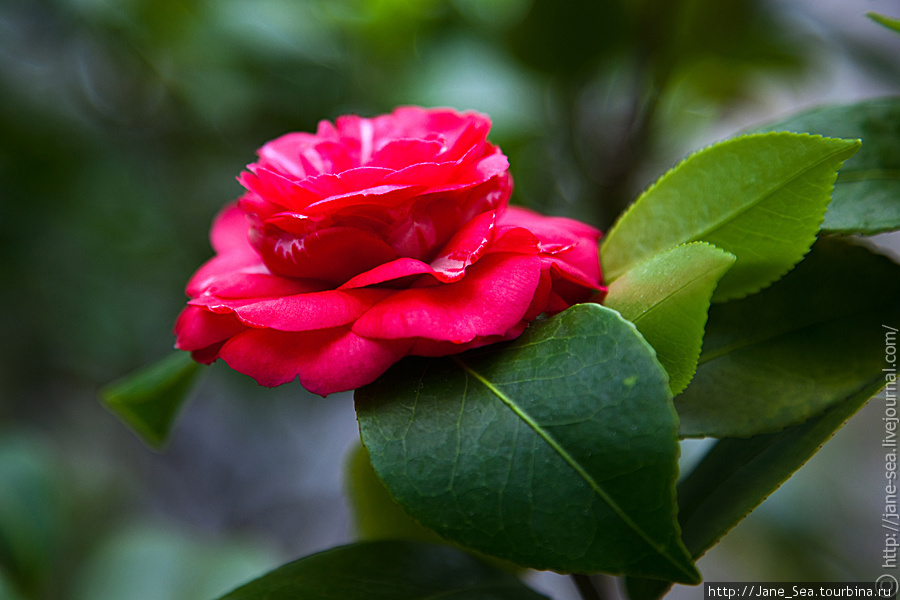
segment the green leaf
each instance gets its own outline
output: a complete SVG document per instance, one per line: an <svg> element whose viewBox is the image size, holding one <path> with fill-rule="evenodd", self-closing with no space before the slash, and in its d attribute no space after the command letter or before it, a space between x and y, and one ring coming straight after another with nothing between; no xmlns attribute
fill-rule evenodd
<svg viewBox="0 0 900 600"><path fill-rule="evenodd" d="M368 453L364 446L360 445L350 452L346 465L346 486L357 532L362 539L367 540L391 539L436 542L443 541L437 534L414 521L391 497L384 485L378 478L371 464Z"/></svg>
<svg viewBox="0 0 900 600"><path fill-rule="evenodd" d="M447 543L440 536L413 520L393 499L375 472L371 464L368 453L364 446L359 445L351 452L346 464L346 484L350 505L358 535L364 540L406 540L439 543ZM511 573L516 573L522 570L519 566L493 557L470 552L473 556L492 566Z"/></svg>
<svg viewBox="0 0 900 600"><path fill-rule="evenodd" d="M805 420L881 378L884 364L884 331L882 324L900 323L900 265L840 238L822 239L804 262L774 286L746 299L711 308L698 369L690 386L674 401L681 420L681 436L743 437L774 432Z"/></svg>
<svg viewBox="0 0 900 600"><path fill-rule="evenodd" d="M367 600L430 600L439 598L450 600L547 600L545 596L531 590L510 574L493 569L462 552L445 546L404 541L378 541L341 547L309 556L283 566L225 596L221 600L320 600L363 598Z"/></svg>
<svg viewBox="0 0 900 600"><path fill-rule="evenodd" d="M656 351L658 359L669 374L669 386L673 394L678 394L687 386L696 371L710 300L717 283L735 261L735 256L703 242L679 246L646 260L612 282L603 305L618 311L625 318L635 324L638 330Z"/></svg>
<svg viewBox="0 0 900 600"><path fill-rule="evenodd" d="M682 510L683 536L686 544L694 556L700 556L782 484L820 449L822 445L880 389L886 384L883 375L879 381L871 382L861 389L844 397L825 412L800 425L794 426L774 434L766 434L744 439L730 439L720 440L698 466L679 486L679 500Z"/></svg>
<svg viewBox="0 0 900 600"><path fill-rule="evenodd" d="M778 433L761 435L745 439L726 439L718 441L701 462L678 486L678 498L681 509L679 519L682 525L684 542L695 559L701 556L770 495L819 450L843 424L847 422L886 381L882 379L844 398L820 415L800 425L787 428ZM662 596L671 584L652 580L628 579L627 584L630 599L635 600L654 600Z"/></svg>
<svg viewBox="0 0 900 600"><path fill-rule="evenodd" d="M171 427L179 410L185 401L199 370L199 365L191 359L189 353L177 351L164 359L105 387L100 392L101 401L116 415L129 426L150 446L157 449L164 446L168 438Z"/></svg>
<svg viewBox="0 0 900 600"><path fill-rule="evenodd" d="M695 153L671 170L645 192L620 218L602 244L601 253L605 276L612 281L644 260L685 242L706 241L737 256L734 265L720 281L714 295L715 301L738 298L757 291L778 279L804 256L815 239L828 203L837 171L843 162L858 150L861 142L790 133L769 133L742 136L719 143Z"/></svg>
<svg viewBox="0 0 900 600"><path fill-rule="evenodd" d="M893 18L873 12L870 12L866 14L870 19L895 31L900 32L900 19Z"/></svg>
<svg viewBox="0 0 900 600"><path fill-rule="evenodd" d="M515 342L490 346L448 359L405 359L374 383L355 392L362 439L370 453L372 464L392 495L416 520L467 547L529 567L567 572L633 573L694 583L700 580L679 539L674 498L678 451L676 415L672 409L666 375L650 347L630 323L613 310L593 304L576 306L547 320L536 322Z"/></svg>
<svg viewBox="0 0 900 600"><path fill-rule="evenodd" d="M844 138L860 138L864 141L861 150L842 167L836 182L832 200L822 226L823 231L846 234L873 234L900 228L900 97L868 100L854 104L819 108L804 112L773 124L764 125L760 130L777 131L799 131Z"/></svg>

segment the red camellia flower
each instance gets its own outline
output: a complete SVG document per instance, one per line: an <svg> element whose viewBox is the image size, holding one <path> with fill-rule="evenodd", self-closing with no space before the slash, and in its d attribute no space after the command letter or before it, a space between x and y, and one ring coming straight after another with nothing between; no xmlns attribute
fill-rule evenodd
<svg viewBox="0 0 900 600"><path fill-rule="evenodd" d="M186 287L190 300L175 324L176 347L190 351L196 361L209 364L218 358L269 387L297 379L309 390L324 395L369 384L404 355L441 356L516 337L540 314L558 312L602 290L597 244L600 232L575 220L545 217L507 204L512 187L507 158L486 139L491 122L483 114L405 107L371 119L349 116L319 123L317 134L291 133L267 143L239 179L248 192L235 204L224 208L213 224L210 241L217 255L200 268Z"/></svg>

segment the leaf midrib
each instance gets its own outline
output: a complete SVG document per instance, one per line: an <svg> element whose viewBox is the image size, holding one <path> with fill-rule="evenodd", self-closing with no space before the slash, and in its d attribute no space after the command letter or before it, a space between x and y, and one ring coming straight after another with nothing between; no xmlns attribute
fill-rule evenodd
<svg viewBox="0 0 900 600"><path fill-rule="evenodd" d="M636 324L647 315L657 308L670 302L673 301L689 288L713 275L713 269L709 269L690 279L656 300L648 307L633 319L630 320Z"/></svg>
<svg viewBox="0 0 900 600"><path fill-rule="evenodd" d="M842 153L847 151L850 146L844 146L829 153L801 170L789 178L761 193L758 197L735 212L730 213L720 220L710 225L704 230L687 239L675 243L673 247L680 244L704 241L704 237L744 214L757 206L780 189L796 181L810 171L824 164ZM622 216L619 222L623 222L641 201L646 202L646 198L650 196L667 178L668 174L655 184L631 207ZM631 268L642 260L665 251L665 244L661 248L657 247L620 270L620 276L625 274ZM613 235L619 224L618 222L613 228L608 239L612 239ZM675 166L672 172L680 167Z"/></svg>
<svg viewBox="0 0 900 600"><path fill-rule="evenodd" d="M535 421L517 404L483 376L461 360L458 356L452 356L453 360L466 372L483 384L491 392L496 396L545 441L591 488L613 511L631 529L652 548L691 580L695 580L695 574L685 570L679 562L662 546L633 521L630 517L585 469L543 428Z"/></svg>
<svg viewBox="0 0 900 600"><path fill-rule="evenodd" d="M825 155L813 163L801 169L794 175L778 184L773 186L766 191L760 194L756 199L742 207L737 211L729 214L725 218L710 226L705 230L691 238L690 242L703 241L704 236L708 236L712 232L741 217L746 213L763 203L777 192L792 184L813 170L823 165L842 153L846 152L850 146L844 146Z"/></svg>

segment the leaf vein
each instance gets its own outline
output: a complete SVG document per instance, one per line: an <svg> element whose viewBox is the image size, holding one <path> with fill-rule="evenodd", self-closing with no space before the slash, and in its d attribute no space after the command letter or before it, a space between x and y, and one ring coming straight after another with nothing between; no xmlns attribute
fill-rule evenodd
<svg viewBox="0 0 900 600"><path fill-rule="evenodd" d="M794 175L760 194L757 198L747 204L736 211L728 214L724 219L712 224L704 231L694 236L690 241L703 241L704 236L706 236L729 223L739 218L791 184L799 180L818 167L832 160L834 157L846 152L846 148L839 148L829 153L810 165L802 169Z"/></svg>
<svg viewBox="0 0 900 600"><path fill-rule="evenodd" d="M515 402L479 373L466 364L457 356L452 356L453 360L467 373L471 375L485 386L554 450L591 488L613 511L620 519L646 543L680 571L688 575L690 579L694 579L694 574L686 571L664 546L655 540L636 523L601 486L549 433Z"/></svg>

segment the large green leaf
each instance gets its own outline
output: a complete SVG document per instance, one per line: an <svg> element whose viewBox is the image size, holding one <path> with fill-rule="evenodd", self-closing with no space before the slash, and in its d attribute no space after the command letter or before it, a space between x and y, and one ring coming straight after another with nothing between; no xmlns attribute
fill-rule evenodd
<svg viewBox="0 0 900 600"><path fill-rule="evenodd" d="M199 370L199 365L191 359L188 352L177 351L164 359L105 387L100 392L100 398L107 407L128 425L149 445L154 448L159 448L165 445L172 425L179 410L185 401Z"/></svg>
<svg viewBox="0 0 900 600"><path fill-rule="evenodd" d="M900 33L900 19L888 17L887 16L872 12L868 12L867 16L878 23L895 31Z"/></svg>
<svg viewBox="0 0 900 600"><path fill-rule="evenodd" d="M900 228L900 97L869 100L853 104L812 109L776 123L763 126L760 130L777 131L798 131L845 138L860 138L864 141L861 150L842 167L836 182L832 200L822 226L823 231L847 234L873 234Z"/></svg>
<svg viewBox="0 0 900 600"><path fill-rule="evenodd" d="M358 535L365 540L377 540L386 539L440 542L441 538L437 534L414 521L391 497L384 485L378 478L372 466L366 448L360 445L350 452L345 468L348 497Z"/></svg>
<svg viewBox="0 0 900 600"><path fill-rule="evenodd" d="M355 392L361 435L376 471L393 496L412 516L444 537L473 549L530 567L560 571L629 573L696 583L699 577L679 539L674 498L678 450L677 425L665 374L652 349L630 323L613 310L594 304L576 306L554 317L534 324L515 342L489 346L453 358L404 360L374 383Z"/></svg>
<svg viewBox="0 0 900 600"><path fill-rule="evenodd" d="M730 438L718 441L697 467L677 486L684 542L694 558L701 556L770 495L820 449L841 426L848 421L885 382L884 377L838 402L821 414L800 425L792 426L777 433L760 435L745 439ZM653 600L662 596L671 584L655 580L629 579L627 585L631 600Z"/></svg>
<svg viewBox="0 0 900 600"><path fill-rule="evenodd" d="M693 243L676 247L639 264L611 283L604 305L615 310L634 323L641 334L655 349L659 360L668 373L670 390L677 395L688 385L696 369L711 297L718 281L736 261L734 255L704 243Z"/></svg>
<svg viewBox="0 0 900 600"><path fill-rule="evenodd" d="M841 239L823 239L797 268L772 287L746 299L711 307L698 368L691 385L675 399L683 436L742 437L777 431L786 426L800 423L881 378L884 364L884 324L900 323L900 265Z"/></svg>
<svg viewBox="0 0 900 600"><path fill-rule="evenodd" d="M602 244L601 253L606 278L614 280L642 261L680 244L693 241L706 241L737 256L735 264L720 281L714 296L715 301L738 298L757 291L779 278L804 256L815 239L827 207L838 168L859 149L859 140L845 140L782 132L742 136L719 143L695 153L671 170L645 192L620 218Z"/></svg>
<svg viewBox="0 0 900 600"><path fill-rule="evenodd" d="M548 600L543 596L528 588L512 575L492 568L457 550L439 545L401 541L379 541L341 547L309 556L283 566L225 596L220 600L355 600L430 600L439 598L449 600Z"/></svg>
<svg viewBox="0 0 900 600"><path fill-rule="evenodd" d="M368 453L364 446L358 445L349 455L345 469L348 497L357 533L362 540L403 540L446 543L439 535L418 523L394 501L372 467ZM519 566L496 558L476 553L471 554L490 565L514 574L522 570Z"/></svg>

